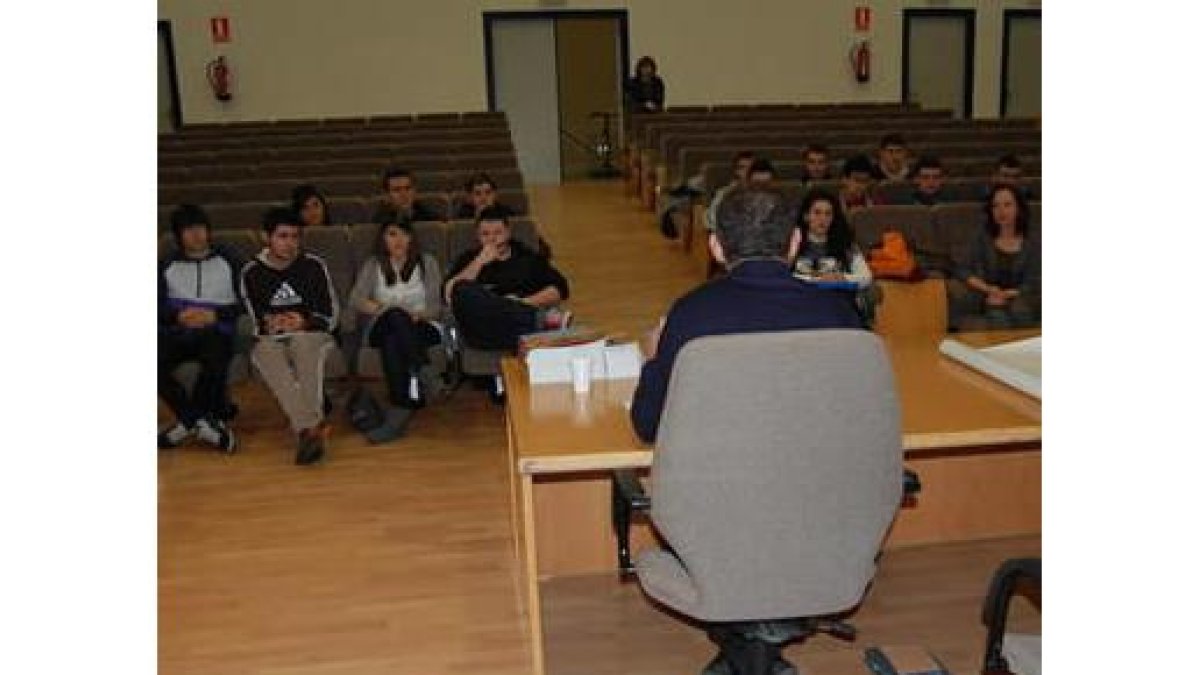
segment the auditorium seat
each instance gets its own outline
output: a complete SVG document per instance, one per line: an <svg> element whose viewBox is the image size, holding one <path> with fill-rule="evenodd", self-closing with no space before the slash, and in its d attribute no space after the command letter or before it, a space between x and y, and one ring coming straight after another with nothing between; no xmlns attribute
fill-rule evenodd
<svg viewBox="0 0 1200 675"><path fill-rule="evenodd" d="M941 244L934 235L933 218L930 208L922 205L880 205L853 211L848 217L855 240L865 255L871 249L879 245L883 232L894 229L902 233L910 244L915 248L913 252L921 268L928 273L944 273L946 267L945 254Z"/></svg>
<svg viewBox="0 0 1200 675"><path fill-rule="evenodd" d="M255 230L260 229L264 212L270 207L281 205L277 202L239 202L237 203L224 203L205 205L205 209L209 216L214 230L243 228Z"/></svg>
<svg viewBox="0 0 1200 675"><path fill-rule="evenodd" d="M330 221L339 224L351 224L368 222L373 214L375 205L363 197L329 197L327 201Z"/></svg>

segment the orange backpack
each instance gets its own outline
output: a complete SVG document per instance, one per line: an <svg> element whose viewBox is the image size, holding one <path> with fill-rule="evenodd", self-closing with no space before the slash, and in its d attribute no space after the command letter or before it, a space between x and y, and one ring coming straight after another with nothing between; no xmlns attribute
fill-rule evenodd
<svg viewBox="0 0 1200 675"><path fill-rule="evenodd" d="M919 277L919 270L914 256L910 250L902 233L894 230L882 232L880 244L868 252L868 265L876 278L910 280Z"/></svg>

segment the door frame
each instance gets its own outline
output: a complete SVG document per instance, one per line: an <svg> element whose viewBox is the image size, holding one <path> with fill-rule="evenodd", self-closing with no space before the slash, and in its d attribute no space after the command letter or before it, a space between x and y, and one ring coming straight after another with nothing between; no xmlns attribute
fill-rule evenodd
<svg viewBox="0 0 1200 675"><path fill-rule="evenodd" d="M949 17L965 19L966 25L965 63L963 82L963 119L970 119L973 115L975 53L976 9L944 9L904 8L903 13L902 50L902 102L908 102L910 89L910 76L908 59L910 44L911 22L916 19L930 17Z"/></svg>
<svg viewBox="0 0 1200 675"><path fill-rule="evenodd" d="M163 41L167 58L169 84L172 103L171 115L173 127L177 130L182 127L182 108L173 37L171 22L167 20L157 20L158 34Z"/></svg>
<svg viewBox="0 0 1200 675"><path fill-rule="evenodd" d="M541 10L519 11L486 11L482 13L488 111L496 111L496 100L492 34L491 28L495 22L503 20L531 20L569 18L614 18L618 20L618 37L620 41L620 78L619 87L623 87L629 76L629 41L628 10L622 9L612 10Z"/></svg>
<svg viewBox="0 0 1200 675"><path fill-rule="evenodd" d="M1005 9L1003 13L1003 26L1000 83L1000 118L1007 117L1008 104L1007 99L1010 56L1009 42L1012 22L1017 19L1028 18L1037 18L1040 22L1041 14L1041 9Z"/></svg>

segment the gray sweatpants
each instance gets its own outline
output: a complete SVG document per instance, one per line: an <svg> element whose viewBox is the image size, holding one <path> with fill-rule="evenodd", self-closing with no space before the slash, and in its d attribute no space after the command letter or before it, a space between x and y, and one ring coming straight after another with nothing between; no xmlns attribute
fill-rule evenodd
<svg viewBox="0 0 1200 675"><path fill-rule="evenodd" d="M334 344L332 336L324 332L303 332L280 338L259 338L251 352L251 359L287 417L292 430L297 433L314 427L323 419L323 386L325 358Z"/></svg>

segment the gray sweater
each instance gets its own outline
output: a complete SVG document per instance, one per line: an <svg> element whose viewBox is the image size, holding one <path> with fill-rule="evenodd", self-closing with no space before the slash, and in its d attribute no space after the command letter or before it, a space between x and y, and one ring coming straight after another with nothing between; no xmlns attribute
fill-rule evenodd
<svg viewBox="0 0 1200 675"><path fill-rule="evenodd" d="M369 335L378 314L367 311L366 300L379 301L373 296L380 269L377 259L373 256L364 262L357 276L349 296L349 303L353 311L344 313L343 329L350 331L359 329L364 338ZM442 321L444 313L444 309L440 291L442 284L442 274L438 262L429 253L422 256L423 272L422 282L425 290L425 310L419 318L430 321Z"/></svg>

